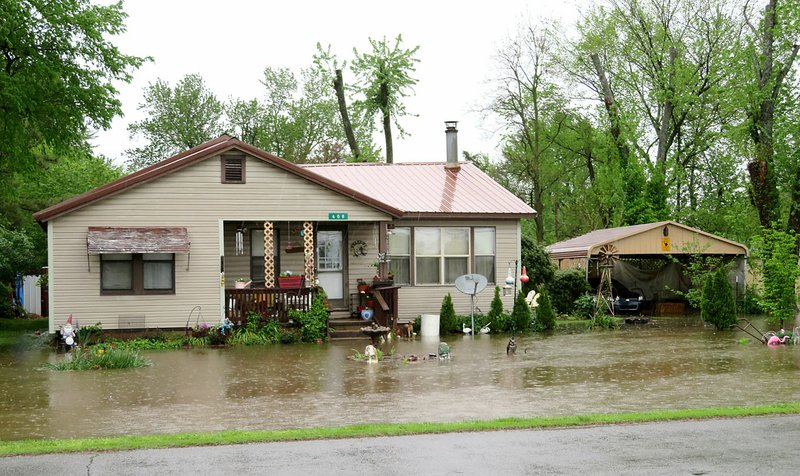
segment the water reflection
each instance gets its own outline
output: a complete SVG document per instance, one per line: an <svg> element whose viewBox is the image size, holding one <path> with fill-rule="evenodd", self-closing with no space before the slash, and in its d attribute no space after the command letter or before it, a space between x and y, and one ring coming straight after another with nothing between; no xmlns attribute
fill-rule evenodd
<svg viewBox="0 0 800 476"><path fill-rule="evenodd" d="M738 344L738 332L719 332L703 327L697 318L663 318L644 326L629 326L613 332L588 332L579 326L559 334L518 337L518 355L509 358L505 352L507 337L484 335L473 338L458 335L448 338L453 358L449 361L428 360L426 355L437 350L438 338L394 343L398 356L416 354L421 360L413 362L396 361L367 364L348 359L353 347L362 350L367 341L328 344L149 352L154 367L134 370L62 373L38 370L42 363L59 357L47 351L0 350L0 439L12 439L298 427L373 422L438 421L711 406L757 404L800 400L800 347L768 348L757 343Z"/></svg>

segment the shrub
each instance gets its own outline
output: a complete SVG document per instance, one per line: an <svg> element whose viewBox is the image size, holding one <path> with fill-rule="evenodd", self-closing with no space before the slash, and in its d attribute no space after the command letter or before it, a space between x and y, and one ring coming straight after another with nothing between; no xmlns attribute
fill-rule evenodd
<svg viewBox="0 0 800 476"><path fill-rule="evenodd" d="M420 333L421 327L421 316L417 316L414 320L412 325L413 331L414 332L418 334Z"/></svg>
<svg viewBox="0 0 800 476"><path fill-rule="evenodd" d="M591 321L589 327L592 328L596 327L606 329L614 329L618 328L618 320L613 316L608 313L608 308L604 306L598 307L597 313L593 316Z"/></svg>
<svg viewBox="0 0 800 476"><path fill-rule="evenodd" d="M536 309L536 316L533 325L533 329L538 332L554 329L556 317L549 297L547 291L542 291L538 301L538 306Z"/></svg>
<svg viewBox="0 0 800 476"><path fill-rule="evenodd" d="M328 315L328 309L325 303L326 297L324 291L319 290L315 296L308 311L290 310L288 315L301 325L300 330L301 340L305 342L315 342L320 339L326 339L326 334Z"/></svg>
<svg viewBox="0 0 800 476"><path fill-rule="evenodd" d="M592 319L596 305L595 301L596 297L591 295L586 294L576 299L573 305L573 315L581 319Z"/></svg>
<svg viewBox="0 0 800 476"><path fill-rule="evenodd" d="M138 352L120 349L100 347L91 349L83 348L75 349L72 353L68 354L62 362L45 364L44 368L57 371L78 370L105 369L139 368L151 365L150 361L140 356Z"/></svg>
<svg viewBox="0 0 800 476"><path fill-rule="evenodd" d="M440 311L440 335L446 335L455 332L461 331L459 324L460 322L457 318L450 293L448 293L443 300Z"/></svg>
<svg viewBox="0 0 800 476"><path fill-rule="evenodd" d="M742 298L742 311L746 314L764 314L766 311L761 305L762 298L757 290L752 287L747 287Z"/></svg>
<svg viewBox="0 0 800 476"><path fill-rule="evenodd" d="M513 326L513 330L525 331L531 327L532 314L531 309L525 298L525 296L521 290L517 295L514 303L510 320L511 320Z"/></svg>
<svg viewBox="0 0 800 476"><path fill-rule="evenodd" d="M783 327L784 320L791 320L794 316L797 303L797 297L795 289L796 280L800 274L796 250L797 238L792 232L788 233L776 230L762 229L761 234L753 241L753 254L756 258L757 268L763 276L763 292L760 304L769 314L769 320Z"/></svg>
<svg viewBox="0 0 800 476"><path fill-rule="evenodd" d="M701 316L704 322L715 325L718 330L727 329L732 327L736 324L737 320L735 309L735 304L731 285L727 278L724 267L719 267L710 278L706 280L703 290L701 304Z"/></svg>
<svg viewBox="0 0 800 476"><path fill-rule="evenodd" d="M490 322L492 322L504 313L503 304L500 295L500 286L495 286L493 299L491 302L490 309L488 314L488 318Z"/></svg>
<svg viewBox="0 0 800 476"><path fill-rule="evenodd" d="M291 331L283 331L280 337L280 343L283 344L292 344L296 342L297 338L296 334Z"/></svg>
<svg viewBox="0 0 800 476"><path fill-rule="evenodd" d="M101 321L92 326L86 326L80 327L77 333L77 339L80 344L85 345L91 345L97 342L102 332L102 326Z"/></svg>
<svg viewBox="0 0 800 476"><path fill-rule="evenodd" d="M584 271L576 268L563 270L557 270L551 283L546 287L553 306L561 313L567 314L572 312L574 303L576 299L590 291L590 287L586 279Z"/></svg>

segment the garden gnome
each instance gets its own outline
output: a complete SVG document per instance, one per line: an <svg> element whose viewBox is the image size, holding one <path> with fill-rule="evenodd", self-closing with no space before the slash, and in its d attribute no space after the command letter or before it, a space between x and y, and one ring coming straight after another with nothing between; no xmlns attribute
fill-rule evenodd
<svg viewBox="0 0 800 476"><path fill-rule="evenodd" d="M65 324L61 330L61 335L62 339L67 347L71 347L75 345L75 338L76 332L72 325L72 314L69 314L68 318Z"/></svg>

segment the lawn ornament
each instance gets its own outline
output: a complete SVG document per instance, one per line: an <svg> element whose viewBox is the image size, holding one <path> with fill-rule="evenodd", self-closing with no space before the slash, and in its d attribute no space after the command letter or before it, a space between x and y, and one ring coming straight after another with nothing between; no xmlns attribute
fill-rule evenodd
<svg viewBox="0 0 800 476"><path fill-rule="evenodd" d="M466 335L471 334L472 332L472 328L466 327L464 323L462 323L462 332Z"/></svg>
<svg viewBox="0 0 800 476"><path fill-rule="evenodd" d="M450 357L450 349L448 344L444 342L440 342L437 351L437 355L439 359L449 359Z"/></svg>
<svg viewBox="0 0 800 476"><path fill-rule="evenodd" d="M374 362L378 363L377 352L376 347L370 344L365 347L365 351L364 353L367 358L367 361L370 363Z"/></svg>
<svg viewBox="0 0 800 476"><path fill-rule="evenodd" d="M488 334L490 331L490 323L487 323L486 325L480 328L479 333L482 334Z"/></svg>
<svg viewBox="0 0 800 476"><path fill-rule="evenodd" d="M67 349L69 349L76 345L76 329L72 325L72 314L69 314L68 318L65 324L61 329L61 337Z"/></svg>
<svg viewBox="0 0 800 476"><path fill-rule="evenodd" d="M525 299L528 304L533 311L535 309L539 306L538 301L541 294L536 292L535 290L531 290L527 295Z"/></svg>
<svg viewBox="0 0 800 476"><path fill-rule="evenodd" d="M507 345L507 355L515 355L517 346L516 343L515 338L512 336L509 341Z"/></svg>
<svg viewBox="0 0 800 476"><path fill-rule="evenodd" d="M767 345L771 346L784 345L787 343L790 337L787 335L781 338L776 335L772 335L768 340Z"/></svg>

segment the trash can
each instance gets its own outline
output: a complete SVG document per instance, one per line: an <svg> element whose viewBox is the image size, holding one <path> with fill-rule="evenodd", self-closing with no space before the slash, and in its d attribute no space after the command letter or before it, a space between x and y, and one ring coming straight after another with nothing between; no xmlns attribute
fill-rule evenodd
<svg viewBox="0 0 800 476"><path fill-rule="evenodd" d="M422 314L421 319L420 336L439 336L440 332L440 314Z"/></svg>

